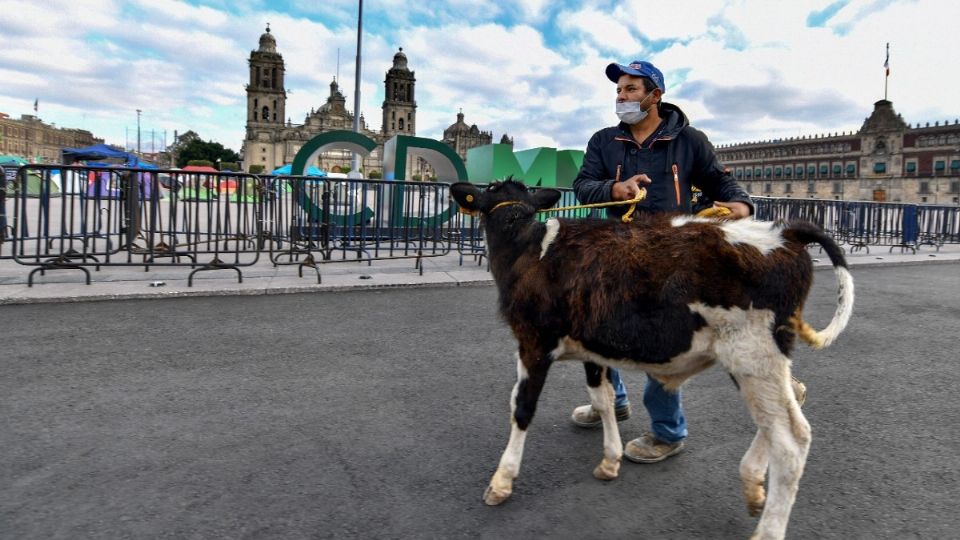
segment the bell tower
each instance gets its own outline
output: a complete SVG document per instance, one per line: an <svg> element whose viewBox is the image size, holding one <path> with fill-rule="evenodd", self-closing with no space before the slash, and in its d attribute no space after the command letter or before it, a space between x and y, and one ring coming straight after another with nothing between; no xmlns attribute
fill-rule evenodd
<svg viewBox="0 0 960 540"><path fill-rule="evenodd" d="M383 115L382 132L387 139L397 134L414 136L416 132L416 106L414 90L416 81L413 71L409 70L406 57L401 47L398 52L394 55L392 68L386 73L385 86L385 99L382 106Z"/></svg>
<svg viewBox="0 0 960 540"><path fill-rule="evenodd" d="M249 60L249 82L246 87L247 95L247 139L253 139L251 129L283 126L286 118L285 113L284 63L282 55L277 52L276 42L268 24L265 32L260 36L258 49L251 52Z"/></svg>

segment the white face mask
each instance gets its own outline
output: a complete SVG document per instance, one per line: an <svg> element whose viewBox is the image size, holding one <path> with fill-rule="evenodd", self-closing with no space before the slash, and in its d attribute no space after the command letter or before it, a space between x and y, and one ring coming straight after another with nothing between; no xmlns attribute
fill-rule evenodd
<svg viewBox="0 0 960 540"><path fill-rule="evenodd" d="M633 125L638 123L647 117L648 112L642 109L642 105L645 100L652 95L652 93L647 95L641 102L631 101L620 102L616 103L616 114L621 121L627 124Z"/></svg>

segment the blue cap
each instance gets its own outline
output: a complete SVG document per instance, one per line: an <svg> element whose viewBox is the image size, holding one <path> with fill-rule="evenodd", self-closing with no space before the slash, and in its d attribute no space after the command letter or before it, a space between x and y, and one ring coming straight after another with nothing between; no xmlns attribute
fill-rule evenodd
<svg viewBox="0 0 960 540"><path fill-rule="evenodd" d="M616 84L621 76L625 74L638 77L645 77L651 79L657 88L665 93L665 85L662 72L651 63L646 61L636 60L627 65L623 65L616 63L612 63L606 67L606 77Z"/></svg>

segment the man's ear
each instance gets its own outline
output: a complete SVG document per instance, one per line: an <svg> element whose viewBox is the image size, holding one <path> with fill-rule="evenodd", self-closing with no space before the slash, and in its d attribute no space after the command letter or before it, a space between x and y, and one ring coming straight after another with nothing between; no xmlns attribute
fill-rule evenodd
<svg viewBox="0 0 960 540"><path fill-rule="evenodd" d="M537 210L551 208L561 198L562 194L560 191L552 189L540 189L532 194L531 202Z"/></svg>
<svg viewBox="0 0 960 540"><path fill-rule="evenodd" d="M453 197L461 208L469 213L474 213L479 211L479 200L482 192L473 184L466 182L460 182L451 185L450 190Z"/></svg>

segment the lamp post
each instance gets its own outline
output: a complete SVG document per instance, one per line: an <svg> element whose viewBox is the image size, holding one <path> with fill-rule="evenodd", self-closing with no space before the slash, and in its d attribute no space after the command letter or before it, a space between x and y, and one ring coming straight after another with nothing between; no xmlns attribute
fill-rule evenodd
<svg viewBox="0 0 960 540"><path fill-rule="evenodd" d="M221 169L221 163L222 159L218 157L216 160L216 167L219 172Z"/></svg>
<svg viewBox="0 0 960 540"><path fill-rule="evenodd" d="M358 15L357 38L357 46L355 76L354 107L353 131L359 133L361 128L360 121L360 86L362 67L361 47L362 41L362 29L363 1L359 0ZM362 164L360 153L353 152L352 171L359 175Z"/></svg>
<svg viewBox="0 0 960 540"><path fill-rule="evenodd" d="M141 132L140 125L141 109L136 109L137 117L137 151L138 157L141 153Z"/></svg>

